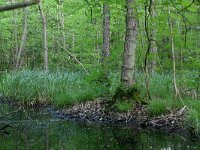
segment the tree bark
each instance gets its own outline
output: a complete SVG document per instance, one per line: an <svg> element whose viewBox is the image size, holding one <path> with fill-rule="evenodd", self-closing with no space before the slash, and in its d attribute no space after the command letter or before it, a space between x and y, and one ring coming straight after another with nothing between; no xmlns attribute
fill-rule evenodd
<svg viewBox="0 0 200 150"><path fill-rule="evenodd" d="M14 9L26 7L32 5L37 4L41 1L39 0L33 0L31 1L23 2L14 4L1 7L0 8L0 12L12 10Z"/></svg>
<svg viewBox="0 0 200 150"><path fill-rule="evenodd" d="M103 64L106 59L110 54L110 8L108 4L104 4L103 7L103 42L102 57L102 62Z"/></svg>
<svg viewBox="0 0 200 150"><path fill-rule="evenodd" d="M44 70L47 71L48 71L48 50L47 35L46 18L42 8L42 2L40 2L38 6L42 19L43 29L43 39L44 53Z"/></svg>
<svg viewBox="0 0 200 150"><path fill-rule="evenodd" d="M136 41L136 37L137 33L136 28L137 30L137 24L134 15L133 8L133 0L126 0L127 13L126 16L126 33L125 37L124 54L122 70L121 82L126 85L131 86L133 85L135 81L134 80L134 69L135 59Z"/></svg>
<svg viewBox="0 0 200 150"><path fill-rule="evenodd" d="M64 21L65 23L64 10L63 8L64 6L63 7L64 3L63 5L64 1L62 0L60 0L61 9L60 16L60 20L62 32L62 38L63 48L66 49L67 49L66 44L65 30L65 26Z"/></svg>
<svg viewBox="0 0 200 150"><path fill-rule="evenodd" d="M151 39L150 43L151 41L150 54L153 56L150 58L151 60L149 63L149 73L154 74L156 69L156 60L157 52L156 37L157 32L156 28L156 24L155 20L157 15L156 8L156 0L149 0L151 1L150 7L151 13L150 11L151 15L152 26L151 33Z"/></svg>
<svg viewBox="0 0 200 150"><path fill-rule="evenodd" d="M23 26L23 34L22 35L20 47L17 55L16 65L16 69L20 68L21 64L21 57L24 50L27 39L27 33L28 35L27 31L28 25L27 21L28 15L28 8L24 8L24 16L23 23L24 21Z"/></svg>
<svg viewBox="0 0 200 150"><path fill-rule="evenodd" d="M18 34L17 27L17 17L18 13L17 15L17 10L13 10L12 12L13 14L12 18L12 22L11 23L13 24L12 35L12 40L15 41L11 44L13 44L12 48L13 46L11 53L10 65L10 69L11 69L15 68L16 64L16 57L18 53L18 39L17 32ZM10 0L10 1L13 5L15 2L15 0Z"/></svg>

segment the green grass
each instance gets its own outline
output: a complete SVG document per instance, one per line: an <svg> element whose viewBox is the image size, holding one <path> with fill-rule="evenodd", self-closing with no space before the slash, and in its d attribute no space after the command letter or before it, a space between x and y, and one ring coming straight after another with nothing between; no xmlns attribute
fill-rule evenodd
<svg viewBox="0 0 200 150"><path fill-rule="evenodd" d="M167 108L164 101L160 100L153 100L149 102L148 107L148 112L150 115L151 116L158 116L167 112L168 109Z"/></svg>
<svg viewBox="0 0 200 150"><path fill-rule="evenodd" d="M0 95L2 94L5 96L12 97L20 102L35 103L51 103L60 106L67 106L86 101L95 99L95 98L108 95L112 95L116 89L120 84L120 73L110 73L108 79L103 77L101 71L95 71L90 73L90 75L86 75L80 72L49 72L49 73L39 70L29 71L31 70L25 70L14 72L6 73L0 76ZM152 98L148 103L148 111L151 116L158 116L164 114L173 110L182 108L184 106L180 100L174 100L173 95L172 80L170 75L156 74L151 77L149 81L149 87ZM200 100L196 100L183 96L183 101L185 105L189 108L186 117L186 124L192 128L193 128L195 132L200 132ZM137 85L140 89L142 97L145 97L145 93L144 74L136 74ZM131 109L132 105L126 101L115 104L119 112L124 112ZM191 75L185 75L184 80L190 82ZM181 83L180 78L177 78L177 83ZM188 88L194 88L190 84Z"/></svg>
<svg viewBox="0 0 200 150"><path fill-rule="evenodd" d="M152 98L159 99L165 99L171 97L173 97L173 93L172 80L172 76L169 74L156 74L149 77L149 86L150 96L151 94ZM136 75L136 80L139 86L141 86L141 91L142 95L145 95L146 91L145 86L146 88L145 81L145 75L142 73L140 73Z"/></svg>
<svg viewBox="0 0 200 150"><path fill-rule="evenodd" d="M195 133L199 133L200 131L200 100L188 99L183 99L183 101L185 105L187 108L186 116L184 125L183 126L184 128L188 128L194 131ZM180 100L168 99L156 99L158 100L153 100L149 101L148 106L147 105L149 115L154 117L165 114L176 109L180 109L183 108L183 105L181 101Z"/></svg>
<svg viewBox="0 0 200 150"><path fill-rule="evenodd" d="M62 71L48 73L38 70L33 71L27 70L14 72L7 73L0 77L0 93L3 93L4 95L12 97L26 101L32 101L37 100L41 102L52 101L60 105L66 103L72 104L75 102L89 100L94 98L100 96L107 94L113 94L116 89L120 84L120 73L114 73L110 72L107 80L102 75L102 71L98 70L91 72L89 76L79 72L60 72ZM173 105L174 107L178 104L171 100L173 96L172 78L170 74L155 74L149 78L149 88L152 99L166 100L168 105ZM145 91L144 74L140 73L136 75L137 86L141 92L141 96L145 97ZM157 107L157 105L161 105L162 108L162 103L152 101L154 102L153 107ZM189 81L191 76L186 75L184 80ZM180 80L177 76L177 82L180 82Z"/></svg>
<svg viewBox="0 0 200 150"><path fill-rule="evenodd" d="M11 72L13 73L3 75L0 86L0 93L6 96L15 98L15 99L20 101L33 103L37 102L44 103L52 103L60 106L69 105L80 102L95 99L93 98L99 97L105 94L108 90L105 86L91 81L85 80L91 77L81 74L83 73L63 72L57 72L47 73L42 71L36 70L38 71L34 71L24 70L26 71Z"/></svg>
<svg viewBox="0 0 200 150"><path fill-rule="evenodd" d="M199 133L200 131L200 110L199 110L192 108L190 109L189 109L187 114L186 121L186 127L191 129L194 131L192 132Z"/></svg>
<svg viewBox="0 0 200 150"><path fill-rule="evenodd" d="M188 110L186 116L186 121L185 121L187 129L189 127L191 129L196 133L199 133L200 131L200 100L189 100L185 101L185 102L188 107Z"/></svg>
<svg viewBox="0 0 200 150"><path fill-rule="evenodd" d="M115 104L114 108L115 107L117 111L122 112L127 112L132 109L133 109L134 105L133 102L123 101L124 102L119 101Z"/></svg>

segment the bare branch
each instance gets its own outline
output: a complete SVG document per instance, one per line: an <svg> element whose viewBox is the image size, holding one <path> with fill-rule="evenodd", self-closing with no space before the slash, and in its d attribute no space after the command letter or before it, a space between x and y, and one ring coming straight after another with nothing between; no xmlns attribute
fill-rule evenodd
<svg viewBox="0 0 200 150"><path fill-rule="evenodd" d="M25 7L30 6L36 4L37 4L41 1L39 0L30 0L32 1L25 2L14 4L9 5L1 7L0 8L0 12L7 11L11 10Z"/></svg>
<svg viewBox="0 0 200 150"><path fill-rule="evenodd" d="M57 42L58 44L60 48L61 48L67 52L70 56L74 58L75 61L81 65L84 71L88 74L89 74L87 70L86 70L84 66L76 57L77 56L75 56L66 49L63 48L57 40Z"/></svg>

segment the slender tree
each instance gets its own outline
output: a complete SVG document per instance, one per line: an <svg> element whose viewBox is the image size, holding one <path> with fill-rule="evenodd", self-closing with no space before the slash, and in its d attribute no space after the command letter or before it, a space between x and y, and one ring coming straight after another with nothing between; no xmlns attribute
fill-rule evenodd
<svg viewBox="0 0 200 150"><path fill-rule="evenodd" d="M134 2L133 0L126 0L126 7L127 11L126 18L126 33L125 37L124 54L122 70L121 82L129 86L131 86L135 83L134 78L134 73L135 55L136 45L137 25L136 20L134 14L133 6Z"/></svg>
<svg viewBox="0 0 200 150"><path fill-rule="evenodd" d="M170 32L170 38L171 50L173 65L173 83L175 95L175 98L178 98L176 97L181 95L180 94L177 86L176 79L176 63L175 50L174 41L173 30L173 26L172 21L170 16L171 14L170 8L168 5L168 14L169 18L168 16L168 21Z"/></svg>
<svg viewBox="0 0 200 150"><path fill-rule="evenodd" d="M157 32L156 25L156 20L155 22L157 14L156 9L156 0L150 0L150 13L152 25L151 30L150 49L150 55L152 55L151 59L149 63L149 73L150 73L154 74L156 69L156 58L157 52L156 37Z"/></svg>
<svg viewBox="0 0 200 150"><path fill-rule="evenodd" d="M17 10L13 10L12 22L13 26L12 32L13 36L12 35L13 45L13 49L11 53L11 57L12 61L11 60L10 64L11 62L10 67L11 68L15 67L16 63L15 60L16 62L16 58L19 46L18 45L18 35L17 37L18 32L17 17L18 13L17 15ZM16 2L15 0L11 0L11 2L12 4Z"/></svg>
<svg viewBox="0 0 200 150"><path fill-rule="evenodd" d="M28 33L27 31L28 25L27 21L28 17L28 8L24 8L24 12L23 25L23 31L21 41L21 43L18 51L16 63L16 68L20 68L22 62L21 61L21 57L24 50L27 39L27 35Z"/></svg>
<svg viewBox="0 0 200 150"><path fill-rule="evenodd" d="M101 62L102 60L102 66L104 70L103 74L105 79L106 78L107 78L109 73L108 58L110 55L110 6L106 3L104 3L103 8L103 44Z"/></svg>
<svg viewBox="0 0 200 150"><path fill-rule="evenodd" d="M103 7L103 42L102 57L102 62L104 62L106 58L110 55L110 8L108 4L104 4Z"/></svg>
<svg viewBox="0 0 200 150"><path fill-rule="evenodd" d="M58 0L57 5L57 18L58 26L57 24L58 33L60 33L61 31L62 35L62 44L64 49L68 48L66 46L66 35L65 30L65 26L64 22L65 23L64 8L64 1L62 0Z"/></svg>
<svg viewBox="0 0 200 150"><path fill-rule="evenodd" d="M43 39L44 53L44 67L45 71L48 71L48 50L47 35L46 23L46 19L42 6L42 2L40 2L38 6L41 16L42 20L43 28Z"/></svg>

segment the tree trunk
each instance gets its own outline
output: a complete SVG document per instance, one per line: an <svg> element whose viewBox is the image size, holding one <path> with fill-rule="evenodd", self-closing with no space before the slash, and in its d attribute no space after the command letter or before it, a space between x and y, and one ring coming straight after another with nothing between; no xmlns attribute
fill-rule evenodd
<svg viewBox="0 0 200 150"><path fill-rule="evenodd" d="M149 73L150 73L154 74L156 69L156 60L157 52L156 37L157 32L156 28L156 24L155 20L157 15L156 8L156 0L151 0L150 8L151 12L150 11L151 15L152 26L151 33L151 41L149 42L151 42L150 46L151 44L150 51L150 55L153 57L149 58L152 60L149 63Z"/></svg>
<svg viewBox="0 0 200 150"><path fill-rule="evenodd" d="M60 1L61 9L60 16L60 20L62 32L62 38L63 48L66 49L67 49L66 44L65 30L65 26L64 21L65 23L64 11L63 7L64 3L63 5L64 1L62 0Z"/></svg>
<svg viewBox="0 0 200 150"><path fill-rule="evenodd" d="M28 13L28 8L24 8L24 16L23 23L24 21L23 26L23 31L21 41L20 47L17 55L16 65L16 69L19 68L20 68L21 64L21 57L24 50L25 45L27 40L27 25L28 27L27 23Z"/></svg>
<svg viewBox="0 0 200 150"><path fill-rule="evenodd" d="M127 13L126 16L126 32L125 39L124 52L124 56L122 70L121 82L126 85L131 86L133 85L135 81L134 80L134 69L135 59L136 41L136 37L137 33L136 28L137 30L137 24L134 15L133 8L133 0L126 0Z"/></svg>
<svg viewBox="0 0 200 150"><path fill-rule="evenodd" d="M102 62L103 64L106 59L110 54L110 8L108 4L104 4L103 7L103 42L102 57Z"/></svg>
<svg viewBox="0 0 200 150"><path fill-rule="evenodd" d="M43 27L43 39L44 53L44 70L47 71L48 71L48 49L47 38L46 23L46 18L42 8L42 2L40 2L38 6L42 19Z"/></svg>
<svg viewBox="0 0 200 150"><path fill-rule="evenodd" d="M172 21L170 15L170 8L168 5L168 13L169 17L168 21L170 32L170 37L171 51L172 55L173 67L173 83L175 95L175 98L177 98L178 94L180 97L179 92L179 91L177 87L176 78L176 61L175 54L174 41L173 32L173 28Z"/></svg>
<svg viewBox="0 0 200 150"><path fill-rule="evenodd" d="M16 57L18 53L18 39L17 32L18 34L17 27L18 27L17 24L17 19L18 13L17 15L17 10L13 10L13 14L12 21L11 23L13 24L12 39L14 41L13 43L13 47L11 53L11 57L10 61L11 59L10 64L10 68L13 68L11 69L15 68L16 64ZM15 0L11 0L11 3L14 4L15 4Z"/></svg>

